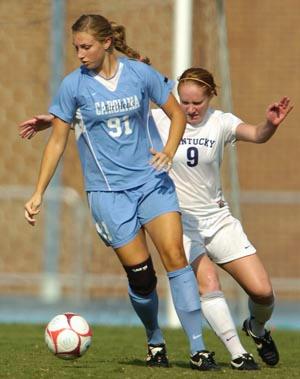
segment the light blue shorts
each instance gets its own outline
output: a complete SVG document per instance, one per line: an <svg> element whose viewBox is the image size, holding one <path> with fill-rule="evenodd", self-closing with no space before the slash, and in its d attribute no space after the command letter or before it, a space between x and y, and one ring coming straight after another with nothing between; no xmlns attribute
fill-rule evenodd
<svg viewBox="0 0 300 379"><path fill-rule="evenodd" d="M172 212L180 212L179 206L174 184L170 177L166 174L160 174L155 179L137 187L123 191L92 191L87 193L90 208L98 233L107 246L115 248L123 246L133 240L138 233L141 227L149 222L156 217L165 213Z"/></svg>

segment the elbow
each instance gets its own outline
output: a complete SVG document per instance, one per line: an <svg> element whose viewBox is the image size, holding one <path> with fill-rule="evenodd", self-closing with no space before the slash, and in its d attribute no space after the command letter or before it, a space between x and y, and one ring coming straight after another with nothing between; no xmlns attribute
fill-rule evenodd
<svg viewBox="0 0 300 379"><path fill-rule="evenodd" d="M184 112L181 108L182 107L178 107L174 113L173 115L174 119L176 119L185 125L187 123L186 116Z"/></svg>
<svg viewBox="0 0 300 379"><path fill-rule="evenodd" d="M270 138L261 137L259 138L257 138L254 142L258 144L262 144L266 143L269 139Z"/></svg>
<svg viewBox="0 0 300 379"><path fill-rule="evenodd" d="M181 109L179 110L181 110L181 114L185 124L187 123L187 120L185 112Z"/></svg>
<svg viewBox="0 0 300 379"><path fill-rule="evenodd" d="M185 130L187 123L187 121L186 114L181 110L180 120L183 125L184 130Z"/></svg>

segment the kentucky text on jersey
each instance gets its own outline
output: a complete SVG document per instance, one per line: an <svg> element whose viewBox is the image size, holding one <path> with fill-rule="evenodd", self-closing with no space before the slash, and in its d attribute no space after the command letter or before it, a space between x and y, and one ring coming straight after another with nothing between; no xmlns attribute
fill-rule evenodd
<svg viewBox="0 0 300 379"><path fill-rule="evenodd" d="M104 115L114 113L128 112L128 111L137 109L140 107L140 103L137 97L138 96L131 96L126 98L110 100L98 102L95 102L96 114L99 115Z"/></svg>
<svg viewBox="0 0 300 379"><path fill-rule="evenodd" d="M212 148L214 144L217 141L206 138L182 138L181 143L179 144L184 145L189 144L197 145L201 145Z"/></svg>

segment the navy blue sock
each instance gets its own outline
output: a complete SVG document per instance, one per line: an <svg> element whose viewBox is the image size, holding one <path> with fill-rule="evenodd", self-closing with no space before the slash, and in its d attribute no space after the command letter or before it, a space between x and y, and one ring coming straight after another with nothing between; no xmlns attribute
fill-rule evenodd
<svg viewBox="0 0 300 379"><path fill-rule="evenodd" d="M135 311L139 317L145 327L146 331L147 338L148 344L160 344L165 342L163 336L162 332L158 324L158 298L157 293L155 288L148 296L142 296L133 292L129 285L128 293L132 304Z"/></svg>
<svg viewBox="0 0 300 379"><path fill-rule="evenodd" d="M183 268L169 273L168 274L173 301L176 312L183 328L186 333L190 343L191 354L194 354L198 351L205 350L204 343L202 337L202 322L200 308L200 298L196 279L193 270L189 265Z"/></svg>

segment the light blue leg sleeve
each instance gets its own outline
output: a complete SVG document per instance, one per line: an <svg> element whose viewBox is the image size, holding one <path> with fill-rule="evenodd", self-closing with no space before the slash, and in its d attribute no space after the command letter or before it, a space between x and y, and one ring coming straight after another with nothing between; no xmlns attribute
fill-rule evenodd
<svg viewBox="0 0 300 379"><path fill-rule="evenodd" d="M159 328L158 321L158 298L157 294L156 289L146 296L142 296L133 292L129 285L128 291L130 299L134 309L138 316L142 322L146 330L148 344L159 344L164 343L164 340L161 329Z"/></svg>
<svg viewBox="0 0 300 379"><path fill-rule="evenodd" d="M186 267L169 273L168 274L173 302L179 319L183 328L186 333L190 343L191 354L194 354L198 351L205 350L204 343L202 337L202 321L200 307L200 298L197 284L195 276L191 266Z"/></svg>

